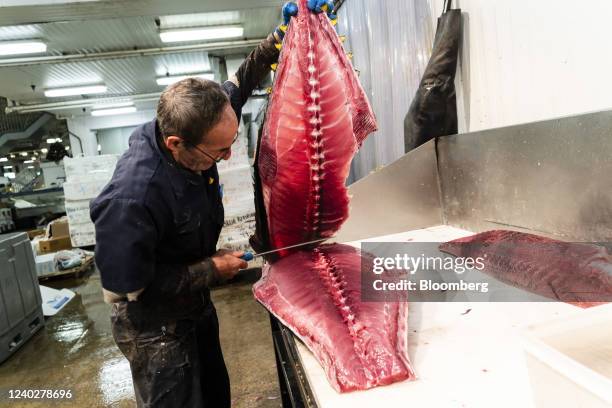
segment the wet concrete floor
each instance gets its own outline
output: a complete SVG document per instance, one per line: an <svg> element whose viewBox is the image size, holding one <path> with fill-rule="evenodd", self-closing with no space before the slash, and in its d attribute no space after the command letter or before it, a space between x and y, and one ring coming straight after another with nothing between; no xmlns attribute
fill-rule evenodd
<svg viewBox="0 0 612 408"><path fill-rule="evenodd" d="M15 401L0 400L0 407L135 407L131 376L128 363L115 345L112 337L109 316L110 307L103 302L99 274L95 272L81 279L49 281L43 284L60 289L69 288L78 294L55 316L47 319L45 327L17 352L0 366L0 396L8 389L38 389L71 390L74 398L68 401ZM264 408L281 407L272 342L267 312L253 300L251 289L252 282L244 281L213 290L213 299L219 316L221 342L231 381L233 407Z"/></svg>

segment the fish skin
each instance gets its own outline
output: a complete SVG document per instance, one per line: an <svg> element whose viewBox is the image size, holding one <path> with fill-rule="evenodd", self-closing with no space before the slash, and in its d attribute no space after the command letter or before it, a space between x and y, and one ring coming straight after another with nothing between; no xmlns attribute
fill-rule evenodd
<svg viewBox="0 0 612 408"><path fill-rule="evenodd" d="M569 243L531 234L506 230L492 230L441 244L439 250L460 257L482 257L486 255L484 272L505 283L548 298L573 304L582 307L589 307L612 301L612 257L604 247L585 243Z"/></svg>

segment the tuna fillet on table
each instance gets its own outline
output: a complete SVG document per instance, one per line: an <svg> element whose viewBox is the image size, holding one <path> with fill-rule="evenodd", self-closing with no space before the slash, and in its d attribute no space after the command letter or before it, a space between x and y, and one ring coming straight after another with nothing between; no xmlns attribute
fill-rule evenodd
<svg viewBox="0 0 612 408"><path fill-rule="evenodd" d="M313 353L324 369L329 382L338 391L361 390L414 377L408 358L407 333L408 304L404 302L361 302L361 287L360 274L361 262L368 262L371 271L372 260L367 256L362 260L358 249L345 245L321 245L312 251L299 251L278 261L271 266L267 266L261 281L257 283L254 290L256 298L299 337Z"/></svg>
<svg viewBox="0 0 612 408"><path fill-rule="evenodd" d="M375 117L335 31L326 15L310 13L303 0L298 2L299 15L292 19L285 37L256 160L256 189L258 216L258 230L255 242L263 244L263 249L280 248L334 235L348 216L349 198L345 184L352 158L368 134L376 130ZM393 302L361 303L360 279L362 256L358 250L344 245L322 245L322 246L281 251L276 261L264 266L262 279L254 285L254 294L258 301L295 333L313 353L322 366L331 385L339 392L366 389L414 377L407 354L407 303Z"/></svg>
<svg viewBox="0 0 612 408"><path fill-rule="evenodd" d="M459 257L484 257L484 272L505 283L545 297L586 307L612 301L612 257L605 247L593 244L565 242L531 234L505 230L493 230L441 244L440 250Z"/></svg>

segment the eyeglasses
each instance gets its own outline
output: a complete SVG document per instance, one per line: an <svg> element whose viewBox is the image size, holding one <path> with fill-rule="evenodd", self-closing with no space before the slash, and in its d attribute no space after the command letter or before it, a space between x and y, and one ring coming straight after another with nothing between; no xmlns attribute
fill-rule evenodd
<svg viewBox="0 0 612 408"><path fill-rule="evenodd" d="M229 148L221 149L225 151L224 152L220 154L222 155L216 157L216 158L205 151L194 144L183 139L184 143L189 145L212 160L216 163L220 162L226 157L230 150L232 145L235 143L238 138L238 133L237 133L234 138Z"/></svg>

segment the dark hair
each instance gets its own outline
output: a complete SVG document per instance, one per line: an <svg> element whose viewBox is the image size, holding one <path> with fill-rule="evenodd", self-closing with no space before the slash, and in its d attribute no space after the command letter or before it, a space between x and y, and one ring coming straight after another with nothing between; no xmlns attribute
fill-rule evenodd
<svg viewBox="0 0 612 408"><path fill-rule="evenodd" d="M157 120L163 138L173 135L179 136L192 145L200 143L204 135L220 121L223 109L229 101L228 97L219 84L215 82L199 78L188 78L170 85L161 94L157 110Z"/></svg>

